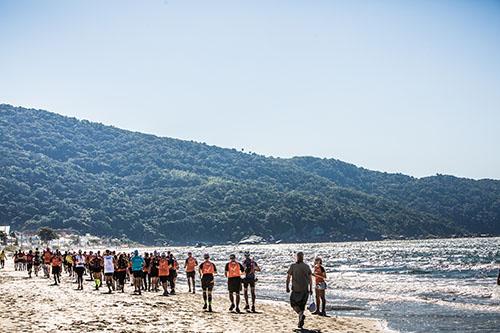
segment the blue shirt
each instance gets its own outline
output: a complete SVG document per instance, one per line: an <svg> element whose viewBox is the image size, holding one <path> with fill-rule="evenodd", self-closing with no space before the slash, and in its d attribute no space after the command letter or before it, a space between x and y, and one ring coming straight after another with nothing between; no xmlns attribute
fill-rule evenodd
<svg viewBox="0 0 500 333"><path fill-rule="evenodd" d="M142 271L144 260L141 256L137 255L139 256L132 256L131 259L132 267L132 271Z"/></svg>

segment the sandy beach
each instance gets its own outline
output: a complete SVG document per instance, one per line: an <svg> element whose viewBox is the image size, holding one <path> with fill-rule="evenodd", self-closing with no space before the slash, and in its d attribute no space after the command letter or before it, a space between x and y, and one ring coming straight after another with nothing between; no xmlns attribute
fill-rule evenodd
<svg viewBox="0 0 500 333"><path fill-rule="evenodd" d="M177 295L164 297L159 293L144 293L140 296L132 295L133 287L127 285L124 294L120 293L107 294L104 287L98 291L92 290L92 282L86 280L85 291L77 291L72 279L63 273L62 285L56 286L51 285L53 281L40 277L28 278L26 271L14 271L12 262L10 259L5 268L0 271L0 332L46 332L50 331L65 332L286 332L301 331L296 329L296 316L291 308L282 303L265 302L257 304L258 313L238 314L228 312L229 301L225 297L216 296L214 300L214 313L201 312L202 302L201 291L195 295L186 293L184 286L179 286ZM372 320L353 318L330 317L326 318L307 315L304 332L383 332L380 323ZM220 284L217 288L226 288Z"/></svg>

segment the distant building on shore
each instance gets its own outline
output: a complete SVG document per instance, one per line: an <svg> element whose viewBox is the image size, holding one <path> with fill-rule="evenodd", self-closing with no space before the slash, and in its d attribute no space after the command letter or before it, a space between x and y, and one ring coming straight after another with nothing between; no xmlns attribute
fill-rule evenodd
<svg viewBox="0 0 500 333"><path fill-rule="evenodd" d="M3 232L7 235L10 235L10 226L0 226L0 232L4 231Z"/></svg>

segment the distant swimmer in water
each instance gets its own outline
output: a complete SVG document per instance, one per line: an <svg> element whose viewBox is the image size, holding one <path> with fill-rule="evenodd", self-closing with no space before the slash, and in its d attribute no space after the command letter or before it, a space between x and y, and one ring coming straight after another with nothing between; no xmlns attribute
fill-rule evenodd
<svg viewBox="0 0 500 333"><path fill-rule="evenodd" d="M215 264L210 261L210 257L207 252L204 256L204 262L200 264L199 268L199 272L201 279L201 283L203 294L204 304L203 309L206 310L208 306L208 312L212 312L212 292L214 285L214 276L217 272Z"/></svg>
<svg viewBox="0 0 500 333"><path fill-rule="evenodd" d="M144 260L139 254L138 250L134 250L133 256L132 256L130 260L131 262L131 270L133 275L134 281L134 286L135 288L134 293L139 293L137 294L141 295L141 286L144 262Z"/></svg>
<svg viewBox="0 0 500 333"><path fill-rule="evenodd" d="M325 269L322 265L322 260L319 256L315 260L314 272L315 282L316 307L316 311L312 314L326 316L326 312L325 309L326 305L326 301L325 292L327 287L326 282L326 278L327 278ZM321 305L321 312L320 309L320 303Z"/></svg>
<svg viewBox="0 0 500 333"><path fill-rule="evenodd" d="M500 285L500 268L499 271L497 279L497 285Z"/></svg>
<svg viewBox="0 0 500 333"><path fill-rule="evenodd" d="M236 261L236 256L233 254L230 255L230 260L225 266L225 275L228 280L228 285L229 297L231 304L229 310L233 312L234 308L237 313L240 313L239 305L240 303L241 281L241 275L244 271L244 267L240 263ZM236 304L235 302L234 295L232 294L236 294Z"/></svg>
<svg viewBox="0 0 500 333"><path fill-rule="evenodd" d="M251 311L255 313L255 305L256 297L255 288L255 284L257 280L254 272L260 272L261 270L260 268L254 260L254 259L250 258L250 254L248 251L244 253L245 259L242 264L244 268L245 274L245 278L243 279L244 295L246 305L245 308L246 312L250 311L249 303L248 290L249 286L251 290L251 296L252 302Z"/></svg>
<svg viewBox="0 0 500 333"><path fill-rule="evenodd" d="M287 272L286 289L288 294L290 291L290 281L292 281L292 288L290 296L290 302L291 306L298 315L299 317L298 327L302 329L304 325L305 317L304 313L309 295L312 295L312 273L310 267L304 263L304 256L303 252L298 252L296 256L296 263L291 264Z"/></svg>
<svg viewBox="0 0 500 333"><path fill-rule="evenodd" d="M198 264L197 260L193 257L191 252L188 252L188 257L185 261L185 265L184 266L188 283L189 291L190 292L195 293L195 271Z"/></svg>

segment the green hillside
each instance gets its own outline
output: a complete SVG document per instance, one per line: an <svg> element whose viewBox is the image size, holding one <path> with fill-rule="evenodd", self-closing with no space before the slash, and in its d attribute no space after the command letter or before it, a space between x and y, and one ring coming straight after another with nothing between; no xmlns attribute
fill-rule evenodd
<svg viewBox="0 0 500 333"><path fill-rule="evenodd" d="M290 159L270 158L188 141L157 137L66 117L44 111L0 105L0 224L11 224L15 229L34 230L42 226L69 229L105 236L124 237L144 243L205 241L210 242L237 241L246 236L256 234L266 238L300 242L315 241L366 239L379 239L383 237L415 237L461 235L476 233L500 234L500 181L488 180L477 181L446 176L440 176L418 179L402 175L369 171L337 160L303 157Z"/></svg>

